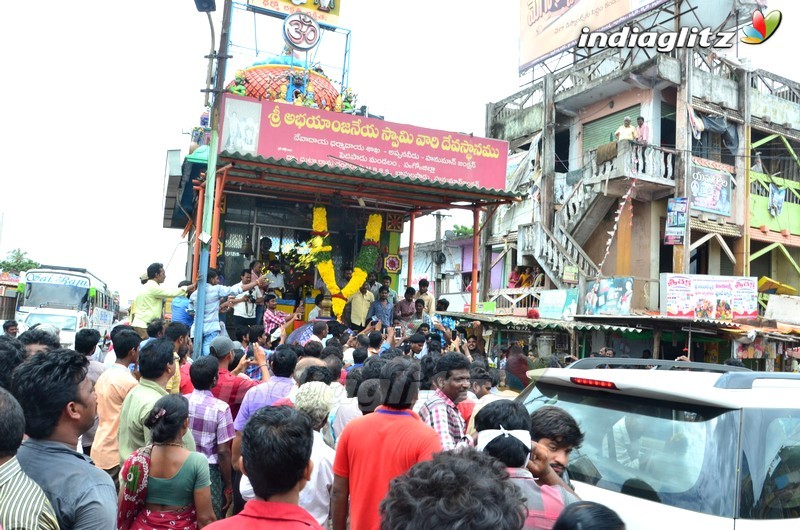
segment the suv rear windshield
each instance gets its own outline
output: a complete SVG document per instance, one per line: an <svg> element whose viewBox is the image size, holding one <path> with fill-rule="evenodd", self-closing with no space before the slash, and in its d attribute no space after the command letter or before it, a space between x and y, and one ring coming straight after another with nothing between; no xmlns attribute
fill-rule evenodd
<svg viewBox="0 0 800 530"><path fill-rule="evenodd" d="M740 517L747 519L779 519L800 517L800 409L744 409L743 414L741 469L742 473Z"/></svg>
<svg viewBox="0 0 800 530"><path fill-rule="evenodd" d="M659 502L668 505L717 516L732 518L735 510L737 449L741 411L683 404L589 391L539 382L535 388L532 384L518 398L530 412L544 405L555 405L567 410L578 422L585 435L583 445L573 451L568 468L570 478L602 488Z"/></svg>

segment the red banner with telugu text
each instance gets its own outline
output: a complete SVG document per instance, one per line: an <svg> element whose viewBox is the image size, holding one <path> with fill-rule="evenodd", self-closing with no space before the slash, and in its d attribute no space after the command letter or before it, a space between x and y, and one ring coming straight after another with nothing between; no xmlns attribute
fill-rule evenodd
<svg viewBox="0 0 800 530"><path fill-rule="evenodd" d="M426 181L465 185L482 188L505 190L508 142L340 113L270 101L259 102L252 99L225 94L222 109L222 132L219 147L220 152L248 154L351 170L357 169Z"/></svg>

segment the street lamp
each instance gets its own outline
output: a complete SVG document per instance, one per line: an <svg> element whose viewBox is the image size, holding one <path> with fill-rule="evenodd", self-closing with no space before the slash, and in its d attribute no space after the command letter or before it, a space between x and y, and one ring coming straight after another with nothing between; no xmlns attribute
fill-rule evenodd
<svg viewBox="0 0 800 530"><path fill-rule="evenodd" d="M211 137L206 175L205 201L203 211L202 226L195 229L200 231L196 244L202 244L199 260L198 286L197 291L194 342L196 350L202 356L203 350L204 313L205 309L207 278L210 257L209 244L213 230L213 210L215 205L217 152L219 143L219 102L217 96L223 92L230 32L232 8L232 0L224 0L224 4L220 40L219 53L215 54L213 48L209 60L217 59L217 70L213 89L205 88L207 105L209 91L214 93L213 104L210 115L211 119ZM198 11L207 13L211 27L213 42L214 38L213 24L209 13L216 9L215 0L194 0ZM209 67L208 87L211 80Z"/></svg>
<svg viewBox="0 0 800 530"><path fill-rule="evenodd" d="M196 7L199 12L212 12L216 11L216 4L215 0L194 0Z"/></svg>

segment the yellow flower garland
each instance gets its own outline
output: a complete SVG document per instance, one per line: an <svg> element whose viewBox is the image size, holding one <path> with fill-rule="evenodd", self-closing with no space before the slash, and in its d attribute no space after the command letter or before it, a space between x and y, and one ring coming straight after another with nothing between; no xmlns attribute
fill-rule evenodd
<svg viewBox="0 0 800 530"><path fill-rule="evenodd" d="M314 207L313 213L312 228L314 232L319 233L328 233L327 212L326 207Z"/></svg>
<svg viewBox="0 0 800 530"><path fill-rule="evenodd" d="M332 261L329 256L325 259L317 262L317 269L326 286L332 295L332 308L335 315L341 317L348 298L360 289L367 279L367 272L357 265L354 269L352 277L344 287L340 289L336 281L335 272ZM328 234L327 213L326 207L313 207L312 229L315 234L311 241L311 253L316 254L322 252L330 253L333 248L329 245L323 245ZM379 242L383 217L379 214L370 214L367 225L364 244L376 246Z"/></svg>
<svg viewBox="0 0 800 530"><path fill-rule="evenodd" d="M381 229L382 221L381 215L377 214L369 215L369 219L367 224L365 236L365 240L372 241L376 242L379 241Z"/></svg>

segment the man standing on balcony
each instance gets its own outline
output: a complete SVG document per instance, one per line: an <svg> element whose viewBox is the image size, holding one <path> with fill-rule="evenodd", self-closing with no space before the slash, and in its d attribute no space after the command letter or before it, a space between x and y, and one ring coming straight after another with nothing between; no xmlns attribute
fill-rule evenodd
<svg viewBox="0 0 800 530"><path fill-rule="evenodd" d="M628 115L624 119L624 124L615 131L614 135L618 142L619 141L626 140L631 141L635 141L637 138L637 134L636 129L631 124L631 119Z"/></svg>
<svg viewBox="0 0 800 530"><path fill-rule="evenodd" d="M637 139L641 144L646 145L649 143L650 135L649 127L645 123L645 119L640 115L637 119L636 135Z"/></svg>

